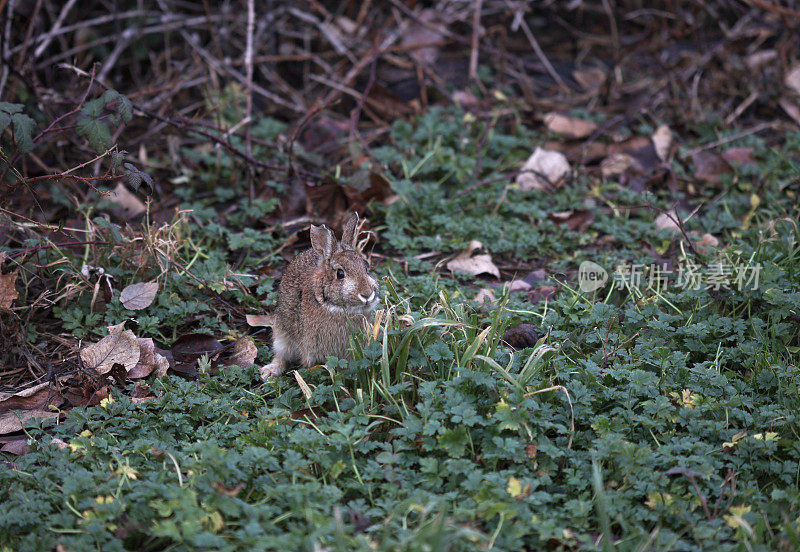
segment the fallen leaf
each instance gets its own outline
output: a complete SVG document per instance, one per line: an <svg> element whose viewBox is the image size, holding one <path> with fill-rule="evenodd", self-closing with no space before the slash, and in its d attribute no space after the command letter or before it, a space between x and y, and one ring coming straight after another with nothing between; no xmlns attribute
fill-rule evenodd
<svg viewBox="0 0 800 552"><path fill-rule="evenodd" d="M709 233L705 233L699 240L695 242L695 246L700 253L705 255L709 253L711 247L718 247L719 243L718 239Z"/></svg>
<svg viewBox="0 0 800 552"><path fill-rule="evenodd" d="M521 191L535 190L543 190L560 185L562 180L570 171L570 166L568 160L562 153L536 147L535 151L525 163L516 178L516 182Z"/></svg>
<svg viewBox="0 0 800 552"><path fill-rule="evenodd" d="M241 337L235 342L230 356L227 361L228 364L234 365L245 368L253 364L257 355L258 351L252 339L248 337Z"/></svg>
<svg viewBox="0 0 800 552"><path fill-rule="evenodd" d="M483 288L475 295L474 301L480 303L494 303L496 300L495 296L492 290L487 288Z"/></svg>
<svg viewBox="0 0 800 552"><path fill-rule="evenodd" d="M510 293L521 292L526 292L531 289L532 285L524 280L516 279L509 282L508 286L508 290Z"/></svg>
<svg viewBox="0 0 800 552"><path fill-rule="evenodd" d="M43 382L39 384L20 391L15 393L0 393L0 414L13 410L42 409L46 409L49 405L60 406L65 401L61 395L58 387L51 387L51 382Z"/></svg>
<svg viewBox="0 0 800 552"><path fill-rule="evenodd" d="M24 421L34 418L54 418L59 416L59 412L47 410L31 409L32 410L10 411L0 415L0 434L4 434L16 432L22 430Z"/></svg>
<svg viewBox="0 0 800 552"><path fill-rule="evenodd" d="M439 56L439 48L436 46L420 46L422 45L443 40L443 34L435 29L436 26L442 25L442 15L436 10L428 8L422 10L417 17L423 24L412 24L403 34L401 45L411 48L409 55L420 63L429 65L436 61ZM420 45L417 49L413 47Z"/></svg>
<svg viewBox="0 0 800 552"><path fill-rule="evenodd" d="M137 338L137 343L139 347L140 353L139 359L137 363L132 369L127 371L127 376L132 379L138 379L146 377L155 371L156 377L163 377L166 373L169 367L169 363L167 359L156 351L155 344L151 338Z"/></svg>
<svg viewBox="0 0 800 552"><path fill-rule="evenodd" d="M123 324L109 327L109 334L97 343L88 346L80 350L80 357L87 368L95 370L101 375L110 372L114 364L121 364L128 373L138 364L140 356L140 347L135 336L132 331L123 329Z"/></svg>
<svg viewBox="0 0 800 552"><path fill-rule="evenodd" d="M680 227L678 223L679 217L675 211L672 211L667 213L661 213L654 221L655 227L660 230L665 229L675 232L680 232Z"/></svg>
<svg viewBox="0 0 800 552"><path fill-rule="evenodd" d="M18 297L18 293L15 288L15 283L17 276L17 272L6 274L0 274L0 311L8 311L10 308L13 301Z"/></svg>
<svg viewBox="0 0 800 552"><path fill-rule="evenodd" d="M798 102L786 96L784 96L779 99L779 104L790 117L798 124L800 124L800 106L798 106Z"/></svg>
<svg viewBox="0 0 800 552"><path fill-rule="evenodd" d="M2 447L0 448L0 452L4 452L18 456L21 456L28 453L29 447L27 440L28 438L25 434L20 436L15 436L4 439L0 439L2 443Z"/></svg>
<svg viewBox="0 0 800 552"><path fill-rule="evenodd" d="M530 459L534 459L537 457L538 453L538 449L536 445L534 444L528 444L526 447L526 454Z"/></svg>
<svg viewBox="0 0 800 552"><path fill-rule="evenodd" d="M540 336L539 329L534 324L523 323L509 328L504 332L502 337L503 341L511 347L518 350L534 347L538 341Z"/></svg>
<svg viewBox="0 0 800 552"><path fill-rule="evenodd" d="M131 397L131 402L135 404L139 404L157 396L152 390L150 386L141 381L137 381L134 385L133 391Z"/></svg>
<svg viewBox="0 0 800 552"><path fill-rule="evenodd" d="M632 166L634 161L633 157L625 153L614 153L603 159L600 165L602 176L607 178L612 176L616 176L622 174Z"/></svg>
<svg viewBox="0 0 800 552"><path fill-rule="evenodd" d="M661 124L651 138L655 149L658 156L661 161L666 161L673 142L673 136L669 127Z"/></svg>
<svg viewBox="0 0 800 552"><path fill-rule="evenodd" d="M211 486L218 493L228 497L236 497L240 492L240 491L246 487L246 483L239 483L233 487L227 487L219 481L214 481Z"/></svg>
<svg viewBox="0 0 800 552"><path fill-rule="evenodd" d="M784 84L797 95L800 95L800 64L796 65L787 72L784 78Z"/></svg>
<svg viewBox="0 0 800 552"><path fill-rule="evenodd" d="M544 285L545 286L540 286L529 293L529 301L535 304L545 299L549 299L555 296L559 288L554 286Z"/></svg>
<svg viewBox="0 0 800 552"><path fill-rule="evenodd" d="M64 441L58 438L53 438L50 442L49 444L57 446L58 448L63 450L64 449L68 448L69 444Z"/></svg>
<svg viewBox="0 0 800 552"><path fill-rule="evenodd" d="M131 219L143 214L146 210L144 203L135 195L128 190L122 182L118 182L117 186L108 195L108 199L120 206L120 218Z"/></svg>
<svg viewBox="0 0 800 552"><path fill-rule="evenodd" d="M702 150L693 154L692 158L694 166L694 177L699 180L712 183L719 183L721 175L726 174L732 174L733 170L726 160L717 153L706 150Z"/></svg>
<svg viewBox="0 0 800 552"><path fill-rule="evenodd" d="M756 162L752 155L753 148L749 147L735 147L725 150L722 154L723 158L730 163L736 163L743 166L746 165L756 166Z"/></svg>
<svg viewBox="0 0 800 552"><path fill-rule="evenodd" d="M462 252L456 257L447 263L448 270L476 275L487 273L499 278L500 276L499 270L492 261L491 255L487 254L473 254L478 250L482 248L482 242L473 239L465 251Z"/></svg>
<svg viewBox="0 0 800 552"><path fill-rule="evenodd" d="M120 301L126 309L133 310L141 310L149 306L155 298L158 291L159 286L157 282L142 282L126 286L122 291L120 297Z"/></svg>
<svg viewBox="0 0 800 552"><path fill-rule="evenodd" d="M570 211L556 212L548 214L547 218L552 221L559 224L566 224L570 230L581 232L585 231L594 221L594 215L593 211L586 209L579 209Z"/></svg>
<svg viewBox="0 0 800 552"><path fill-rule="evenodd" d="M58 438L53 438L50 442L49 444L57 446L58 448L63 450L64 449L68 448L69 445L64 441Z"/></svg>
<svg viewBox="0 0 800 552"><path fill-rule="evenodd" d="M597 94L606 82L606 72L599 68L588 68L590 69L576 70L572 73L573 77L585 91Z"/></svg>
<svg viewBox="0 0 800 552"><path fill-rule="evenodd" d="M260 315L246 314L246 320L249 326L254 327L272 327L274 324L274 317L271 315Z"/></svg>
<svg viewBox="0 0 800 552"><path fill-rule="evenodd" d="M609 155L616 153L623 153L631 156L633 160L631 169L643 174L649 174L659 167L661 162L652 139L644 136L637 136L620 143L615 143L609 144L608 149Z"/></svg>
<svg viewBox="0 0 800 552"><path fill-rule="evenodd" d="M538 269L528 273L522 280L532 286L539 282L543 281L547 279L547 275L545 269Z"/></svg>
<svg viewBox="0 0 800 552"><path fill-rule="evenodd" d="M212 360L223 350L223 346L213 337L208 335L194 333L196 334L187 334L180 337L176 341L173 346L172 351L174 358L178 362L191 362L196 360L206 353Z"/></svg>
<svg viewBox="0 0 800 552"><path fill-rule="evenodd" d="M556 112L550 112L545 115L543 119L549 131L559 134L568 138L577 139L588 137L598 129L597 125L593 122L587 120L574 117L570 117Z"/></svg>

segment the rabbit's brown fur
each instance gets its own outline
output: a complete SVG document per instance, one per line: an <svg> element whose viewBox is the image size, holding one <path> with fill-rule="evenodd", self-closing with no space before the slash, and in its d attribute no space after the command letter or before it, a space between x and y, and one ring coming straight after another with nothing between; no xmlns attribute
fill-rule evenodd
<svg viewBox="0 0 800 552"><path fill-rule="evenodd" d="M273 348L275 356L272 362L261 369L263 379L280 375L290 362L299 362L307 366L323 361L329 355L348 358L351 333L363 331L379 300L378 283L368 272L368 265L356 249L358 217L354 212L345 225L341 242L337 241L332 231L324 226L311 228L312 248L297 255L286 269L279 287L273 334Z"/></svg>

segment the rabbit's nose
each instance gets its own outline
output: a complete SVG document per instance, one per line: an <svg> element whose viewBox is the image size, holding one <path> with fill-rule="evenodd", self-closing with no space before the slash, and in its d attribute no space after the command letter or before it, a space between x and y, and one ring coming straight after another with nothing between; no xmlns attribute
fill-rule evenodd
<svg viewBox="0 0 800 552"><path fill-rule="evenodd" d="M374 300L376 292L373 290L369 296L365 296L361 294L358 295L359 299L365 304L366 304Z"/></svg>

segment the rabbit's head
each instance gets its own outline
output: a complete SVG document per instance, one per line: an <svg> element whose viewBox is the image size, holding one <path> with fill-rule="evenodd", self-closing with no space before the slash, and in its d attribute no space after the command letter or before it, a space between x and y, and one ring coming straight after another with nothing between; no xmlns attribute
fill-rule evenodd
<svg viewBox="0 0 800 552"><path fill-rule="evenodd" d="M317 302L330 312L353 314L369 314L375 309L379 301L379 289L377 280L369 274L369 265L357 250L358 226L358 216L354 213L345 225L341 242L337 241L332 231L325 226L311 226L311 243L318 260L318 266L312 284Z"/></svg>

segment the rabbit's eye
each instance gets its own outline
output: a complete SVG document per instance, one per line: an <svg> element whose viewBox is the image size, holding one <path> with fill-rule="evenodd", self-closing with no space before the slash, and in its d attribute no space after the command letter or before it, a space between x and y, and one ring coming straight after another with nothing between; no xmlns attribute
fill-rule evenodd
<svg viewBox="0 0 800 552"><path fill-rule="evenodd" d="M338 269L337 272L337 278L341 280L342 279L344 279L345 275L344 271L342 269Z"/></svg>

